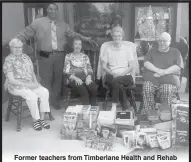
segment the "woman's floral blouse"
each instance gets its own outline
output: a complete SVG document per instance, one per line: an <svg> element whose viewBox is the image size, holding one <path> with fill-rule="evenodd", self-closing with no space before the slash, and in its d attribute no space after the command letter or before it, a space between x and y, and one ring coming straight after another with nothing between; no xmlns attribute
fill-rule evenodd
<svg viewBox="0 0 191 162"><path fill-rule="evenodd" d="M16 55L14 54L9 54L5 59L5 61L3 65L3 71L5 74L6 78L5 85L4 84L6 91L7 89L12 91L21 89L26 87L11 84L7 78L7 73L9 72L13 72L14 78L23 82L30 83L34 83L34 78L33 74L34 70L32 61L31 61L30 57L25 54Z"/></svg>
<svg viewBox="0 0 191 162"><path fill-rule="evenodd" d="M86 54L81 53L81 57L77 59L75 56L75 54L71 53L69 54L67 54L65 58L64 69L64 73L68 75L68 77L71 75L75 75L75 71L77 71L82 70L85 74L86 76L94 74L93 73L93 71L90 63L89 58Z"/></svg>

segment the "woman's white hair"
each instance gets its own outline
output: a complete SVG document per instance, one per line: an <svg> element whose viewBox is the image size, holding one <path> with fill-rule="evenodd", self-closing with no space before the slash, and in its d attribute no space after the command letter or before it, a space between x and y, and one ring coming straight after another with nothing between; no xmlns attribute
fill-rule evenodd
<svg viewBox="0 0 191 162"><path fill-rule="evenodd" d="M124 37L124 32L122 28L123 27L117 26L115 27L111 30L111 34L112 36L114 32L121 32L121 33Z"/></svg>
<svg viewBox="0 0 191 162"><path fill-rule="evenodd" d="M19 46L23 46L23 44L19 39L15 38L13 39L9 42L9 46L12 47Z"/></svg>

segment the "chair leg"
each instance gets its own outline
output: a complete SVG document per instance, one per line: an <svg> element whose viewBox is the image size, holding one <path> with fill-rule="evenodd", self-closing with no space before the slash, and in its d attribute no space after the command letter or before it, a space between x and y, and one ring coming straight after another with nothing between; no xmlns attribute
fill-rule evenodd
<svg viewBox="0 0 191 162"><path fill-rule="evenodd" d="M9 97L8 106L6 115L5 120L5 121L9 121L10 117L10 113L11 111L13 99L12 97Z"/></svg>
<svg viewBox="0 0 191 162"><path fill-rule="evenodd" d="M105 99L103 103L103 110L106 110L107 109L108 101L110 90L107 90L106 93Z"/></svg>
<svg viewBox="0 0 191 162"><path fill-rule="evenodd" d="M178 91L176 94L177 100L180 100L180 97Z"/></svg>
<svg viewBox="0 0 191 162"><path fill-rule="evenodd" d="M68 93L68 94L66 98L66 104L65 109L67 109L70 104L71 94L71 90L69 88Z"/></svg>
<svg viewBox="0 0 191 162"><path fill-rule="evenodd" d="M138 114L142 115L141 114L141 112L143 108L143 104L144 104L142 100L140 103L139 111L138 109Z"/></svg>
<svg viewBox="0 0 191 162"><path fill-rule="evenodd" d="M17 131L19 132L21 129L21 120L22 106L22 100L18 102L17 115Z"/></svg>
<svg viewBox="0 0 191 162"><path fill-rule="evenodd" d="M54 120L55 120L53 116L52 117L51 109L50 112L48 112L49 117L51 121Z"/></svg>
<svg viewBox="0 0 191 162"><path fill-rule="evenodd" d="M130 98L132 98L130 100L131 104L133 107L135 114L137 114L137 108L135 100L134 94L132 90L129 90L130 94Z"/></svg>

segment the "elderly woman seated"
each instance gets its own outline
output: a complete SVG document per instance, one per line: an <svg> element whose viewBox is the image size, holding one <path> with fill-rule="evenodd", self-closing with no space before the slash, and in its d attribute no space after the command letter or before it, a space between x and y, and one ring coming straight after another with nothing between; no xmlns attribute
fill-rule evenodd
<svg viewBox="0 0 191 162"><path fill-rule="evenodd" d="M105 81L109 88L112 89L112 110L116 111L116 107L119 100L119 95L122 94L122 98L121 96L120 99L122 99L122 107L127 110L127 104L125 103L126 97L126 93L124 90L123 86L128 86L134 84L134 81L132 75L131 75L135 68L138 64L136 64L137 61L136 48L135 44L131 42L123 41L122 41L124 33L122 28L119 26L117 26L113 28L111 33L113 41L110 42L107 47L104 51L102 55L100 54L103 69L106 73L106 77Z"/></svg>
<svg viewBox="0 0 191 162"><path fill-rule="evenodd" d="M80 38L79 37L75 37L73 41L73 47L74 51L71 53L66 55L65 60L63 73L67 75L67 78L69 82L69 86L78 94L80 95L80 99L83 105L91 105L95 106L96 104L97 86L93 80L93 73L89 59L87 55L81 52L82 46L82 42Z"/></svg>
<svg viewBox="0 0 191 162"><path fill-rule="evenodd" d="M34 71L33 64L29 56L23 53L23 44L20 40L16 39L12 39L9 44L11 52L5 59L5 61L3 65L3 70L5 74L6 78L5 85L5 89L9 91L9 93L13 95L20 96L25 99L31 113L31 115L33 119L33 125L34 129L38 131L42 130L42 127L46 129L50 129L50 125L45 122L44 119L45 112L50 112L49 101L49 94L48 90L40 85L37 80ZM39 111L38 104L38 97L40 100L40 109Z"/></svg>
<svg viewBox="0 0 191 162"><path fill-rule="evenodd" d="M160 35L158 42L158 48L153 48L150 50L145 58L144 62L145 72L143 75L144 82L143 87L143 97L144 107L147 113L148 112L155 107L155 103L154 96L157 90L159 92L160 96L160 102L168 104L169 108L171 105L171 101L176 97L175 95L178 90L178 88L180 85L180 78L181 70L183 67L183 62L182 57L180 53L177 49L169 47L169 46L171 42L171 36L167 33L165 32Z"/></svg>

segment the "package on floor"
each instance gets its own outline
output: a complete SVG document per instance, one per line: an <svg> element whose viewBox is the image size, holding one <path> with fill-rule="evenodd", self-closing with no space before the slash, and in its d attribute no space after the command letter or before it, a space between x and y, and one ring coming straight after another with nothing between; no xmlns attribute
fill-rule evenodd
<svg viewBox="0 0 191 162"><path fill-rule="evenodd" d="M189 105L184 103L182 104L173 104L172 107L172 115L173 119L172 124L172 144L175 145L188 145L189 143Z"/></svg>
<svg viewBox="0 0 191 162"><path fill-rule="evenodd" d="M159 112L159 116L160 120L164 121L168 121L172 119L172 108L167 105L169 104L164 103L162 105L161 103L158 110Z"/></svg>
<svg viewBox="0 0 191 162"><path fill-rule="evenodd" d="M116 134L116 130L114 126L98 125L98 128L97 126L96 131L90 131L88 135L86 137L85 142L85 146L91 148L104 151L105 150L109 151L112 150L113 145L115 142Z"/></svg>
<svg viewBox="0 0 191 162"><path fill-rule="evenodd" d="M134 126L135 120L135 115L133 110L129 110L125 111L117 111L115 114L115 122L114 120L115 124L119 124L124 125Z"/></svg>
<svg viewBox="0 0 191 162"><path fill-rule="evenodd" d="M113 111L101 111L100 110L99 115L97 119L97 123L103 125L110 125L114 124L115 116L115 112Z"/></svg>
<svg viewBox="0 0 191 162"><path fill-rule="evenodd" d="M171 136L171 131L157 131L157 138L160 148L165 149L172 147L171 146L171 141L172 143Z"/></svg>

